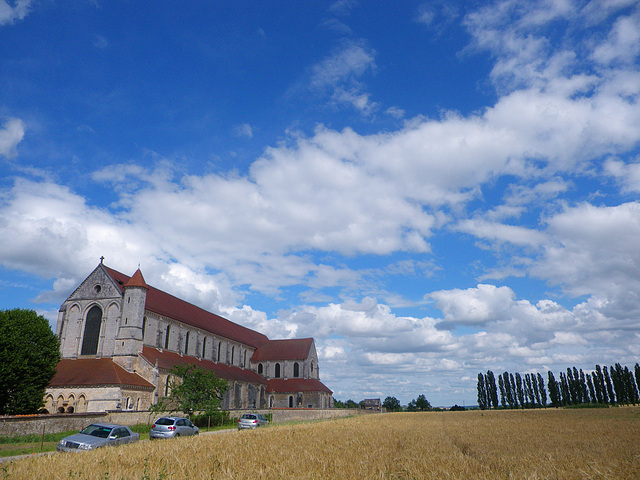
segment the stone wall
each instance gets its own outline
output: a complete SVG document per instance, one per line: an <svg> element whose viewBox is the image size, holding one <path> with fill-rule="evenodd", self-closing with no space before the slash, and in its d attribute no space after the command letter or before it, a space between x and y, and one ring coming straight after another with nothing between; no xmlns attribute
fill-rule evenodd
<svg viewBox="0 0 640 480"><path fill-rule="evenodd" d="M135 412L128 411L126 412L112 411L104 413L71 414L49 415L12 416L0 417L0 436L8 436L34 434L41 435L44 427L45 433L55 433L69 431L78 431L92 423L104 422L132 426L138 424L150 424L163 414L155 414L147 411ZM323 419L339 418L374 413L370 411L357 409L280 409L275 408L268 410L234 410L229 412L232 418L239 418L243 413L252 412L264 414L272 414L272 422L275 424L292 421L307 421Z"/></svg>

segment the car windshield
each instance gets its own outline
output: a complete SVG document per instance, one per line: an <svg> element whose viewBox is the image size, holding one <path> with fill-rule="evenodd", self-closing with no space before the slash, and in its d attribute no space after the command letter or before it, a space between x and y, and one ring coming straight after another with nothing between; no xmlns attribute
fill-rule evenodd
<svg viewBox="0 0 640 480"><path fill-rule="evenodd" d="M96 425L90 425L81 431L80 433L96 437L103 438L108 438L108 437L112 430L112 428Z"/></svg>
<svg viewBox="0 0 640 480"><path fill-rule="evenodd" d="M154 423L157 425L172 425L174 424L174 420L173 419L165 418L160 418Z"/></svg>

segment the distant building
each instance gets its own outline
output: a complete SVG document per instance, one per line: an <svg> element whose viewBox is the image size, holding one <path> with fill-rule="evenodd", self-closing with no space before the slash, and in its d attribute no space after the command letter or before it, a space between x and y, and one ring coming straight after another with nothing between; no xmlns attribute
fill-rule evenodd
<svg viewBox="0 0 640 480"><path fill-rule="evenodd" d="M170 370L177 364L197 365L228 381L229 389L223 399L223 409L290 408L333 408L332 392L320 381L317 354L313 339L270 340L264 335L237 324L148 285L139 269L130 277L108 267L101 262L94 271L85 279L60 307L56 330L61 342L61 360L46 392L45 407L48 412L76 412L116 410L146 410L169 392Z"/></svg>
<svg viewBox="0 0 640 480"><path fill-rule="evenodd" d="M380 398L375 398L377 399L364 399L363 402L363 408L366 410L375 410L380 411L381 409L381 403Z"/></svg>

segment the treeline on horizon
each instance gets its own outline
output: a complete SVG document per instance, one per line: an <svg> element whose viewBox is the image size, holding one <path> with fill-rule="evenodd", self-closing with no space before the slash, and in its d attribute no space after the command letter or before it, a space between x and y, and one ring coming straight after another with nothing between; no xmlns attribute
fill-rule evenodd
<svg viewBox="0 0 640 480"><path fill-rule="evenodd" d="M500 408L537 408L549 406L555 407L583 405L613 405L638 404L640 397L640 365L636 363L633 371L617 363L609 368L596 365L593 373L586 373L574 367L560 373L558 381L551 370L547 372L547 386L542 374L512 374L506 371L497 377L497 383L494 373L490 370L485 374L479 372L477 381L478 405L481 409Z"/></svg>

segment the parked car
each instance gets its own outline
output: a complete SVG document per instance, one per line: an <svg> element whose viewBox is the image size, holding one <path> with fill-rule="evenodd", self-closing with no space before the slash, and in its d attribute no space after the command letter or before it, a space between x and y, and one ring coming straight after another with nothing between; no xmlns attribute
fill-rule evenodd
<svg viewBox="0 0 640 480"><path fill-rule="evenodd" d="M149 433L150 439L167 438L172 438L182 436L199 435L199 430L189 419L180 417L160 417L153 425Z"/></svg>
<svg viewBox="0 0 640 480"><path fill-rule="evenodd" d="M57 445L56 450L62 452L75 452L93 449L110 445L118 445L136 442L139 440L139 434L132 431L129 427L107 423L102 423L98 424L92 424L82 430L78 433L64 438Z"/></svg>
<svg viewBox="0 0 640 480"><path fill-rule="evenodd" d="M252 414L243 414L238 420L238 430L244 429L255 428L263 425L267 425L269 422L263 415L251 413Z"/></svg>

